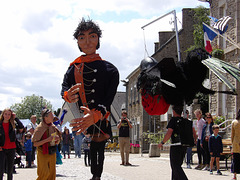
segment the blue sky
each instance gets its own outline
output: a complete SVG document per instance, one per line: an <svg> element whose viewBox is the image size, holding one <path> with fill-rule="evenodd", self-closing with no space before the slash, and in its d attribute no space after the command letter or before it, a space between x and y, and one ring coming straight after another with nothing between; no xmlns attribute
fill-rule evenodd
<svg viewBox="0 0 240 180"><path fill-rule="evenodd" d="M87 1L71 0L33 0L12 0L2 2L0 8L0 20L1 24L0 35L0 80L0 110L9 107L15 103L19 103L23 97L34 94L41 96L52 103L55 109L61 107L63 103L60 95L62 79L70 62L81 55L73 38L73 33L79 22L82 17L88 18L89 17L99 24L104 33L101 39L101 46L98 52L102 58L112 62L119 70L121 80L126 78L131 72L139 66L140 62L144 57L144 42L142 26L163 15L175 9L177 12L177 17L181 22L181 12L182 8L193 8L202 5L208 8L208 3L204 3L197 0L170 0L166 1L152 0L147 1L141 0L104 0L100 1L96 0ZM153 53L154 42L158 39L158 31L171 30L173 25L168 24L172 17L168 17L144 29L147 48L150 55ZM120 83L118 90L125 91L125 87Z"/></svg>

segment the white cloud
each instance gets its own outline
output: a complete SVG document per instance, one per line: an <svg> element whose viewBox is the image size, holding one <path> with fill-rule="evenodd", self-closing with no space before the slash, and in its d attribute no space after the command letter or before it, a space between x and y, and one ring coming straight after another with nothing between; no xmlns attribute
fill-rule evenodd
<svg viewBox="0 0 240 180"><path fill-rule="evenodd" d="M80 55L76 42L72 35L77 25L82 17L95 17L94 19L100 26L103 31L103 35L99 52L102 57L116 65L120 72L121 79L125 79L140 63L144 56L144 42L142 26L156 18L174 9L180 9L186 7L195 7L201 3L197 1L185 0L176 1L172 0L161 2L154 0L145 1L141 0L118 0L114 1L110 0L104 0L100 1L96 0L82 2L78 0L45 0L37 1L25 0L21 1L15 0L1 2L0 11L0 20L1 24L0 35L0 80L0 110L8 107L15 103L19 103L23 97L34 94L42 96L53 104L55 109L61 107L63 101L60 96L61 85L64 73L65 73L70 62ZM146 42L149 54L153 54L153 44L158 38L158 31L169 29L169 20L167 18L144 29ZM119 90L124 91L125 89L120 83Z"/></svg>

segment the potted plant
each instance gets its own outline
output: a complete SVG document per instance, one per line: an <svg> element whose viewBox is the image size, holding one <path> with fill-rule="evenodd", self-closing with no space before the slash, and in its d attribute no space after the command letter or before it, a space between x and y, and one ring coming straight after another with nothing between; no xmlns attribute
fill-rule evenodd
<svg viewBox="0 0 240 180"><path fill-rule="evenodd" d="M225 59L224 58L224 50L220 49L214 49L212 52L212 56L221 60Z"/></svg>
<svg viewBox="0 0 240 180"><path fill-rule="evenodd" d="M158 148L158 144L160 143L163 138L163 134L161 132L157 133L152 133L146 132L148 133L144 133L144 137L146 138L145 141L147 141L149 144L149 157L160 157L160 149Z"/></svg>
<svg viewBox="0 0 240 180"><path fill-rule="evenodd" d="M140 146L141 145L137 144L130 143L130 147L131 153L138 154L139 152Z"/></svg>

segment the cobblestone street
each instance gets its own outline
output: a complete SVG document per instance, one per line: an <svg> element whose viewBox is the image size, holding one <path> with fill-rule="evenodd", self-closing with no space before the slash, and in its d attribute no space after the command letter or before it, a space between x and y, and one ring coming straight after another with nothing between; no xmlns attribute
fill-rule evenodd
<svg viewBox="0 0 240 180"><path fill-rule="evenodd" d="M164 180L171 180L171 170L169 162L168 154L161 154L161 157L153 158L149 158L147 153L142 156L139 154L130 154L130 161L132 164L132 166L120 166L120 154L116 152L105 152L105 161L104 168L101 180L155 180L159 179ZM70 159L63 159L63 165L57 165L57 180L87 180L91 178L90 167L85 167L84 162L84 156L81 158L75 158L72 154ZM197 170L193 168L197 165L192 165L193 169L185 169L186 165L184 162L183 167L185 172L189 180L201 180L205 179L212 180L218 179L219 180L228 180L232 178L232 175L229 170L226 170L225 166L224 161L221 161L221 170L223 174L222 176L217 175L215 170L213 175L209 175L209 171ZM37 168L16 168L17 174L14 174L14 180L22 180L26 179L29 180L33 180L37 178ZM194 161L196 164L196 153L194 156ZM8 179L7 178L6 173L4 176L4 180ZM24 165L25 163L24 159L23 161Z"/></svg>

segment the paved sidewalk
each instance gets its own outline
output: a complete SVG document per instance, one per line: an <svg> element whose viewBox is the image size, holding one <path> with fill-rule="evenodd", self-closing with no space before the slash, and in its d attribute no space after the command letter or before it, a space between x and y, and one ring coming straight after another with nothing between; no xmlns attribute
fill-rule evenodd
<svg viewBox="0 0 240 180"><path fill-rule="evenodd" d="M168 154L161 154L161 157L153 158L149 158L147 153L142 156L140 154L130 154L130 163L132 163L132 166L120 166L120 154L115 152L105 152L105 161L104 168L101 180L155 180L159 179L164 180L171 180L171 170L169 162ZM85 167L84 162L84 156L81 158L75 158L72 154L70 159L63 159L63 165L57 165L57 180L87 180L91 178L90 167ZM222 170L223 176L217 175L215 170L213 175L209 175L209 171L198 170L192 169L186 169L186 163L183 164L184 170L189 180L201 180L205 179L212 180L228 180L232 179L232 175L229 170L225 170L225 166L223 161L221 161ZM14 174L14 180L33 180L37 178L37 168L16 168L17 174ZM6 180L7 178L6 173L3 179ZM194 162L196 162L196 154L194 157ZM23 161L25 165L25 161L23 160ZM195 167L196 165L191 166Z"/></svg>

